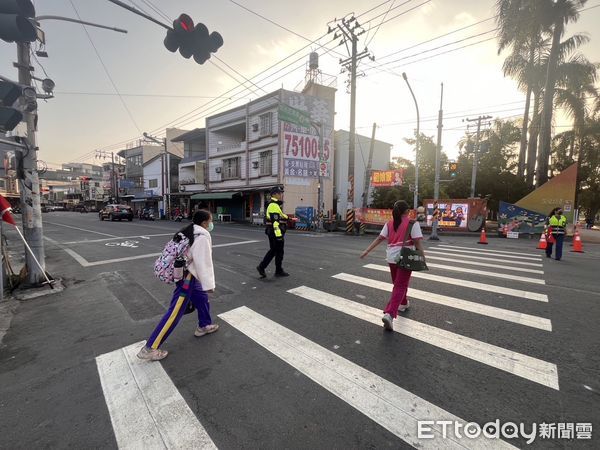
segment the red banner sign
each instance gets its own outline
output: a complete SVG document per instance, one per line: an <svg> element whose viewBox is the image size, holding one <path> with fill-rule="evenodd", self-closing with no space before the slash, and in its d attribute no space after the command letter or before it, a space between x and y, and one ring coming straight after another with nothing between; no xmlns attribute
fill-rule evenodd
<svg viewBox="0 0 600 450"><path fill-rule="evenodd" d="M371 176L371 187L385 187L402 186L404 179L404 170L389 170L387 171L372 171Z"/></svg>
<svg viewBox="0 0 600 450"><path fill-rule="evenodd" d="M356 208L355 213L356 221L367 224L379 225L383 225L389 221L393 219L392 214L392 209L384 209L362 208ZM409 216L411 220L416 220L416 210L409 210Z"/></svg>

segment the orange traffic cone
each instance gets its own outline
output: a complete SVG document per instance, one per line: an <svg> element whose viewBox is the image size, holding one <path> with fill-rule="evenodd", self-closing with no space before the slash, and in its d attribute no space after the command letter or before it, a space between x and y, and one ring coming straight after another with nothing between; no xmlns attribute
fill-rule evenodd
<svg viewBox="0 0 600 450"><path fill-rule="evenodd" d="M483 244L487 245L488 244L487 239L485 228L482 228L480 236L480 240L479 240L478 244Z"/></svg>
<svg viewBox="0 0 600 450"><path fill-rule="evenodd" d="M541 236L538 244L537 249L540 249L545 250L547 247L547 243L545 233L541 233Z"/></svg>
<svg viewBox="0 0 600 450"><path fill-rule="evenodd" d="M575 232L573 242L573 248L570 252L575 252L584 253L582 242L580 235L577 229L575 229Z"/></svg>

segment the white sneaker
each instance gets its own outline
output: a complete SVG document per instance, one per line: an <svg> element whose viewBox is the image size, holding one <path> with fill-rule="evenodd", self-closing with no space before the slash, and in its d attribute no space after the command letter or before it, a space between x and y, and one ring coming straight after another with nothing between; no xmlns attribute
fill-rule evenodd
<svg viewBox="0 0 600 450"><path fill-rule="evenodd" d="M409 309L410 305L410 301L408 299L406 305L400 305L398 309L398 312L401 313Z"/></svg>
<svg viewBox="0 0 600 450"><path fill-rule="evenodd" d="M383 315L382 321L384 325L384 329L391 331L393 331L393 319L390 314L387 313Z"/></svg>

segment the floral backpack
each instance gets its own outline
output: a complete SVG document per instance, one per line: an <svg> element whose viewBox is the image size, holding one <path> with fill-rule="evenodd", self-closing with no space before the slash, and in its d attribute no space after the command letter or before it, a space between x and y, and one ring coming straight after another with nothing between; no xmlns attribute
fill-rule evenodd
<svg viewBox="0 0 600 450"><path fill-rule="evenodd" d="M180 233L181 239L178 243L172 239L165 246L161 254L156 261L154 265L154 275L164 283L171 284L180 280L175 277L175 271L176 261L180 262L185 260L185 254L190 246L189 239Z"/></svg>

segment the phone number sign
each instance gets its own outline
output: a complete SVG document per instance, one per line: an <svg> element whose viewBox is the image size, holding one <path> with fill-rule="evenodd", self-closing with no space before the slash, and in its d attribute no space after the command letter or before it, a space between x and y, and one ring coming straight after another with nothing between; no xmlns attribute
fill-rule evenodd
<svg viewBox="0 0 600 450"><path fill-rule="evenodd" d="M319 158L320 154L319 149L319 140L318 136L292 131L285 130L283 136L284 174L290 176L315 178L319 176L330 177L330 171L331 143L330 139L324 139L323 144L322 159Z"/></svg>

